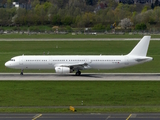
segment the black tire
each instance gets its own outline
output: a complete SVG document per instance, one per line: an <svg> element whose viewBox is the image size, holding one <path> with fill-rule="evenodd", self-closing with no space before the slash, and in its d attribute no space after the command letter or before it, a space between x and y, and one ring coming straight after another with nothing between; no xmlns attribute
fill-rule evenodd
<svg viewBox="0 0 160 120"><path fill-rule="evenodd" d="M79 72L78 70L75 75L78 76L82 75L81 74L80 70Z"/></svg>

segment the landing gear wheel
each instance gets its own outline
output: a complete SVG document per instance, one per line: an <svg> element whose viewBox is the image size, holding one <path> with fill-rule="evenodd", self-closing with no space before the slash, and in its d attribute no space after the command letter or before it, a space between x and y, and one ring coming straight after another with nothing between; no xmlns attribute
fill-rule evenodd
<svg viewBox="0 0 160 120"><path fill-rule="evenodd" d="M80 76L81 74L80 70L79 72L78 70L76 73L76 76Z"/></svg>

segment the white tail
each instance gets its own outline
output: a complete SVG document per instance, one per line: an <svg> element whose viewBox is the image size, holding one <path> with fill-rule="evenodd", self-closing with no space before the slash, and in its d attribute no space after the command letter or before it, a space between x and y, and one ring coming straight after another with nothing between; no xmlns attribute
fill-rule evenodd
<svg viewBox="0 0 160 120"><path fill-rule="evenodd" d="M146 56L148 49L151 36L144 36L139 42L128 55L141 56Z"/></svg>

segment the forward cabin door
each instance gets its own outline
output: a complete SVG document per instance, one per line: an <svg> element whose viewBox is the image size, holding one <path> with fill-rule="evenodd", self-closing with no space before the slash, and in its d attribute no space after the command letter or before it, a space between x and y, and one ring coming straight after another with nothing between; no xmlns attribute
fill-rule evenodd
<svg viewBox="0 0 160 120"><path fill-rule="evenodd" d="M22 67L23 63L23 57L22 55L19 59L19 65L21 65Z"/></svg>

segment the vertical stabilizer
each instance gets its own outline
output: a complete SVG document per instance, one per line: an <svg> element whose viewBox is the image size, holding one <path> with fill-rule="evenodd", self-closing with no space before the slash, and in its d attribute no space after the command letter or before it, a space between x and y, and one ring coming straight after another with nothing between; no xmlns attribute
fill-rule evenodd
<svg viewBox="0 0 160 120"><path fill-rule="evenodd" d="M148 49L151 36L144 36L139 42L128 55L141 56L146 56Z"/></svg>

